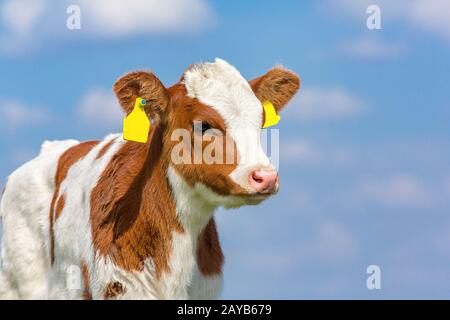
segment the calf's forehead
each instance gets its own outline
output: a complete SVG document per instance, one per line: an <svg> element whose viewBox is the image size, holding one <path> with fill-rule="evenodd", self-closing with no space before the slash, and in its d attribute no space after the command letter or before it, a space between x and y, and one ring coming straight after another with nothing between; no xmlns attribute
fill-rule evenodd
<svg viewBox="0 0 450 320"><path fill-rule="evenodd" d="M247 80L231 65L225 61L217 58L214 63L204 63L195 65L188 70L184 75L183 82L186 88L188 96L194 98L216 110L223 118L226 125L232 136L234 131L243 130L255 130L260 131L262 119L262 107L251 88Z"/></svg>

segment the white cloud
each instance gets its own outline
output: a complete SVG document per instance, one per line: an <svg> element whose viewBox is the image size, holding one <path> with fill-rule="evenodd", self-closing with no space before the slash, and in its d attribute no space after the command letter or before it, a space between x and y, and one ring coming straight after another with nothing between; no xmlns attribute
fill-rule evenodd
<svg viewBox="0 0 450 320"><path fill-rule="evenodd" d="M41 125L49 122L54 118L51 112L44 108L30 106L24 103L18 101L12 100L2 100L0 103L0 128L14 129L23 127L28 126Z"/></svg>
<svg viewBox="0 0 450 320"><path fill-rule="evenodd" d="M355 159L353 152L348 148L332 146L334 147L323 146L304 139L297 139L293 140L280 141L280 145L281 161L285 161L295 163L296 165L323 166L331 167L336 166L345 166L354 163Z"/></svg>
<svg viewBox="0 0 450 320"><path fill-rule="evenodd" d="M411 207L423 206L430 203L431 195L425 186L414 176L405 174L398 174L385 178L369 178L365 179L360 183L359 188L362 194L370 200L377 202L384 205L394 206Z"/></svg>
<svg viewBox="0 0 450 320"><path fill-rule="evenodd" d="M359 58L380 59L385 59L398 57L403 51L403 48L397 44L389 44L375 38L364 37L354 40L345 42L340 45L339 50L343 53L351 57Z"/></svg>
<svg viewBox="0 0 450 320"><path fill-rule="evenodd" d="M121 125L124 114L114 95L111 90L96 89L92 89L83 96L77 109L79 115L84 122L92 126L104 128L116 128Z"/></svg>
<svg viewBox="0 0 450 320"><path fill-rule="evenodd" d="M313 236L308 243L305 248L302 249L302 256L320 260L321 261L333 262L338 263L352 258L356 255L359 246L356 237L343 225L331 220L325 220L320 222L317 226Z"/></svg>
<svg viewBox="0 0 450 320"><path fill-rule="evenodd" d="M126 1L118 0L80 0L80 6L86 20L86 27L98 34L116 37L134 33L182 32L196 30L200 29L212 21L212 11L204 0L130 0Z"/></svg>
<svg viewBox="0 0 450 320"><path fill-rule="evenodd" d="M45 43L49 45L63 40L80 38L115 38L129 36L168 33L189 33L199 31L211 25L214 20L214 15L206 0L130 0L126 1L118 0L81 0L75 1L65 0L61 1L51 0L6 0L0 7L0 50L7 53L16 53ZM81 30L68 30L66 26L66 19L70 16L66 12L67 7L74 4L80 6L81 16Z"/></svg>
<svg viewBox="0 0 450 320"><path fill-rule="evenodd" d="M46 6L46 2L43 0L35 0L31 1L27 0L15 0L13 1L6 1L1 8L1 14L3 22L11 31L15 33L22 34L29 32L36 24L42 16Z"/></svg>
<svg viewBox="0 0 450 320"><path fill-rule="evenodd" d="M299 242L293 242L287 243L283 246L270 246L254 251L249 251L244 248L233 251L229 257L229 261L240 261L241 267L247 270L253 270L262 266L261 272L269 272L267 273L279 272L288 273L308 265L320 264L325 264L329 266L337 266L355 258L360 248L359 242L356 236L344 225L330 219L325 219L318 222L313 226L311 234ZM267 238L274 235L270 227L262 238ZM233 234L240 234L233 228Z"/></svg>
<svg viewBox="0 0 450 320"><path fill-rule="evenodd" d="M324 120L334 120L351 117L361 112L366 107L366 103L361 98L346 90L339 88L323 88L305 87L295 99L294 103L298 106L289 108L288 111L292 113L296 112L296 119L301 121Z"/></svg>
<svg viewBox="0 0 450 320"><path fill-rule="evenodd" d="M283 160L293 161L297 162L297 161L310 163L312 162L316 162L320 157L318 150L308 141L301 139L296 140L284 141L281 142L281 154Z"/></svg>
<svg viewBox="0 0 450 320"><path fill-rule="evenodd" d="M28 44L31 44L33 37L36 33L37 26L44 17L44 15L47 5L46 0L6 0L0 7L0 26L3 27L0 31L0 51L8 53L13 53L19 50Z"/></svg>
<svg viewBox="0 0 450 320"><path fill-rule="evenodd" d="M412 21L416 27L422 28L427 30L433 32L440 34L450 41L450 1L446 0L415 0L411 5L409 12L409 16Z"/></svg>
<svg viewBox="0 0 450 320"><path fill-rule="evenodd" d="M406 22L414 28L434 33L450 42L450 1L446 0L398 0L394 1L390 0L362 0L358 1L350 0L327 0L328 7L332 8L333 12L337 12L335 9L362 21L367 18L366 9L369 5L375 4L379 6L381 10L381 14L382 28L383 28L383 18L395 19Z"/></svg>

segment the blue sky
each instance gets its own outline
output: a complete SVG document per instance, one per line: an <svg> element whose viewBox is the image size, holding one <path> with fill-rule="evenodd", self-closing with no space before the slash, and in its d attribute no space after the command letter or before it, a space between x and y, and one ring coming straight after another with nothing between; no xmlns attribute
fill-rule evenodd
<svg viewBox="0 0 450 320"><path fill-rule="evenodd" d="M450 3L444 0L352 1L248 1L244 3L196 0L146 1L130 0L124 9L117 0L80 1L18 0L0 2L0 178L3 182L14 168L36 155L43 140L74 138L82 140L100 138L107 133L120 130L121 115L110 89L116 78L129 70L152 69L166 85L176 82L187 65L220 57L232 63L249 79L261 75L278 62L299 73L303 80L301 92L280 116L280 157L281 191L277 196L258 206L217 212L219 231L226 257L224 298L287 298L291 299L338 298L450 298L450 86L448 78L450 67ZM382 30L369 30L366 26L367 4L378 4L381 10ZM373 263L381 267L381 290L367 290L365 269ZM65 28L68 4L79 4L82 15L80 31Z"/></svg>

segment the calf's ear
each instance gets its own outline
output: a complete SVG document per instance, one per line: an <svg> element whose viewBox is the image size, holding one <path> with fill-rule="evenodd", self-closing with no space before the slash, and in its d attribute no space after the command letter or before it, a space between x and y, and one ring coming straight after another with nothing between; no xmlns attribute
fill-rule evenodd
<svg viewBox="0 0 450 320"><path fill-rule="evenodd" d="M277 66L269 71L265 74L259 77L249 81L250 85L258 99L262 102L268 100L273 104L278 113L287 105L287 104L296 93L300 87L300 79L298 75L291 71L280 66Z"/></svg>
<svg viewBox="0 0 450 320"><path fill-rule="evenodd" d="M126 74L118 79L113 86L113 89L123 110L128 114L132 111L137 97L146 99L145 112L149 118L158 121L164 118L165 111L167 110L170 100L170 96L161 81L151 72L136 71Z"/></svg>

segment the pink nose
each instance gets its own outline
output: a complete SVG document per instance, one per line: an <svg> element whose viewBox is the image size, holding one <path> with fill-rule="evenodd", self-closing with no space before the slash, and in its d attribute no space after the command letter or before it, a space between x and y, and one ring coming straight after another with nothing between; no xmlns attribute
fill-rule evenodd
<svg viewBox="0 0 450 320"><path fill-rule="evenodd" d="M261 193L275 193L278 189L278 176L277 171L270 169L258 169L251 172L249 176L249 182L256 192Z"/></svg>

